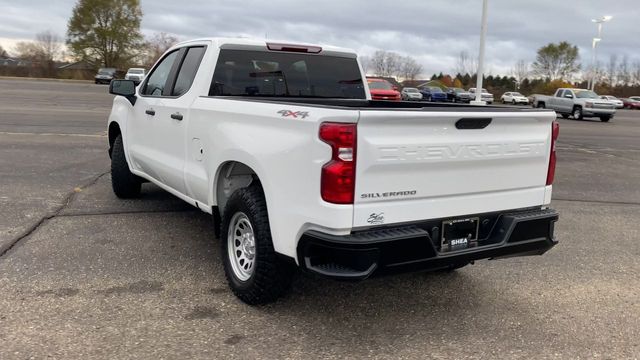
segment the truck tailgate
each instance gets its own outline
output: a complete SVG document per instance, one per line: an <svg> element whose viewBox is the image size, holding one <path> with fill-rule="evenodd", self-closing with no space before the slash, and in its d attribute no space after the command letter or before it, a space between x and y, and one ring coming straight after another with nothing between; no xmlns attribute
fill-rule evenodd
<svg viewBox="0 0 640 360"><path fill-rule="evenodd" d="M449 217L542 205L544 201L551 142L551 124L555 117L554 112L525 112L515 110L511 112L471 112L383 111L361 111L357 129L358 138L354 211L354 228L366 226Z"/></svg>

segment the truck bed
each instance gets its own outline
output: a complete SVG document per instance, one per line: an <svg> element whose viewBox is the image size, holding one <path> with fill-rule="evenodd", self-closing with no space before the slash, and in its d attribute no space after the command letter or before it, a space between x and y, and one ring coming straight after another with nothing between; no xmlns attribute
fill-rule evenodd
<svg viewBox="0 0 640 360"><path fill-rule="evenodd" d="M275 103L340 109L341 108L353 110L396 110L419 111L449 111L472 112L547 112L552 110L546 109L539 109L527 107L515 107L496 105L479 106L457 103L437 103L406 101L390 101L376 100L354 99L318 98L267 97L220 96L203 96L213 98L230 100L260 102Z"/></svg>

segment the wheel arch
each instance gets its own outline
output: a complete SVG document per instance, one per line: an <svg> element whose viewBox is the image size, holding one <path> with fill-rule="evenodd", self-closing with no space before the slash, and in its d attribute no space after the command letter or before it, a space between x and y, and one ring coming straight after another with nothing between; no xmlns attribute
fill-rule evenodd
<svg viewBox="0 0 640 360"><path fill-rule="evenodd" d="M227 201L233 192L238 189L247 187L257 182L262 187L264 193L264 186L258 173L254 168L242 161L234 160L227 160L220 164L216 171L213 182L211 203L218 208L221 213L224 208Z"/></svg>
<svg viewBox="0 0 640 360"><path fill-rule="evenodd" d="M113 121L109 124L108 129L108 137L109 147L108 151L110 158L112 153L114 143L118 135L121 135L122 133L120 126L116 121Z"/></svg>

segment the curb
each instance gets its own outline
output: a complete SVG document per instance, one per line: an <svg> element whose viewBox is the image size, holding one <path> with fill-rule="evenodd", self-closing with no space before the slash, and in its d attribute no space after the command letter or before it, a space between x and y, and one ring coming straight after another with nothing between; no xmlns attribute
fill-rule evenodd
<svg viewBox="0 0 640 360"><path fill-rule="evenodd" d="M93 80L82 80L68 79L46 78L21 77L4 76L0 76L0 80L15 80L38 81L60 82L79 83L83 83L93 84Z"/></svg>

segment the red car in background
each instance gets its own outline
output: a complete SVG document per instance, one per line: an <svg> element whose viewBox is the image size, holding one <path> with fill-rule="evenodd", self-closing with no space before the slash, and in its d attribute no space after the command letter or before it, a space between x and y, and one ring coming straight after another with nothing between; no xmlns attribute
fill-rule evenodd
<svg viewBox="0 0 640 360"><path fill-rule="evenodd" d="M640 109L640 100L636 99L636 97L631 97L633 98L624 98L620 99L623 101L623 107L627 109Z"/></svg>
<svg viewBox="0 0 640 360"><path fill-rule="evenodd" d="M371 95L373 100L382 100L401 101L401 95L397 88L387 81L387 80L375 78L367 78L367 80Z"/></svg>

